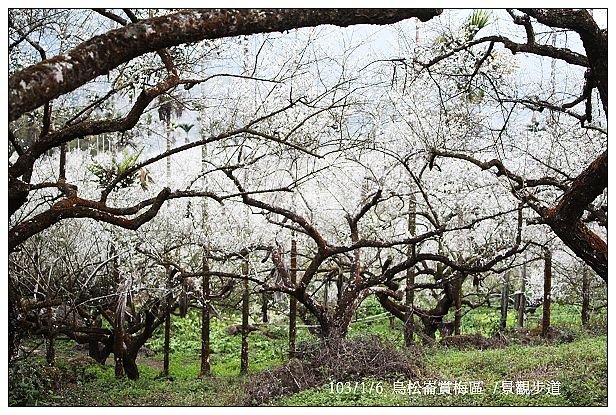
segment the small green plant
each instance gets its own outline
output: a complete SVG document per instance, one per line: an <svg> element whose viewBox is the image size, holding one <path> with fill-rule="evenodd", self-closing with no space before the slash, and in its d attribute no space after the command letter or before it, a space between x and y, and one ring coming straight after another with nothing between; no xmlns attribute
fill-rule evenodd
<svg viewBox="0 0 616 415"><path fill-rule="evenodd" d="M490 17L489 13L484 10L474 10L465 23L464 28L467 41L471 41L478 32L489 24Z"/></svg>
<svg viewBox="0 0 616 415"><path fill-rule="evenodd" d="M97 177L97 181L100 188L105 188L112 184L117 178L121 178L114 190L130 187L134 184L137 178L138 172L136 171L126 174L130 169L134 167L143 150L142 148L137 154L130 155L123 151L123 158L119 161L113 160L110 165L104 165L96 161L87 167L90 172Z"/></svg>
<svg viewBox="0 0 616 415"><path fill-rule="evenodd" d="M9 389L8 394L9 406L31 406L36 405L43 400L52 392L52 388L57 384L59 369L52 367L46 367L37 359L31 358L16 362L9 367Z"/></svg>

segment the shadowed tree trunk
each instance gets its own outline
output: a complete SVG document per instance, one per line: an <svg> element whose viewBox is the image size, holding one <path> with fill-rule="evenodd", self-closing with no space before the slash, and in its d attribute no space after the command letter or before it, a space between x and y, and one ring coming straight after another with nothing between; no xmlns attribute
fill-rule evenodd
<svg viewBox="0 0 616 415"><path fill-rule="evenodd" d="M127 292L120 292L118 295L118 299L116 307L113 326L114 330L113 337L113 347L115 370L115 376L118 380L124 376L124 365L123 360L125 351L124 348L124 329L125 309L127 296ZM109 256L113 258L112 262L111 273L112 279L116 285L121 288L121 284L117 260L115 245L111 244Z"/></svg>
<svg viewBox="0 0 616 415"><path fill-rule="evenodd" d="M463 282L462 276L456 273L455 278L453 282L454 286L454 335L460 335L461 326L462 308L462 280Z"/></svg>
<svg viewBox="0 0 616 415"><path fill-rule="evenodd" d="M210 360L211 356L210 343L210 331L211 307L210 303L211 299L210 274L209 276L210 268L208 260L209 250L209 242L203 247L202 266L203 275L202 280L202 294L201 327L201 359L200 376L202 377L211 375L211 367ZM206 236L209 232L208 225L208 215L207 202L204 197L201 202L201 227ZM201 172L203 176L203 187L205 188L207 184L205 177L207 166L208 155L206 146L202 146L201 151Z"/></svg>
<svg viewBox="0 0 616 415"><path fill-rule="evenodd" d="M526 280L527 266L526 262L523 266L521 274L521 280L519 300L518 309L518 328L524 328L524 320L526 308L526 297L525 293L526 287Z"/></svg>
<svg viewBox="0 0 616 415"><path fill-rule="evenodd" d="M414 299L415 267L413 266L406 270L405 304L408 308L405 318L404 325L404 336L405 346L408 347L413 344L414 322ZM416 202L414 193L411 192L409 200L408 225L408 231L410 236L416 236ZM410 258L414 257L416 253L416 249L415 244L409 244L407 247L407 257Z"/></svg>
<svg viewBox="0 0 616 415"><path fill-rule="evenodd" d="M8 343L9 365L13 363L14 359L18 356L19 348L23 334L18 325L18 320L19 312L17 308L19 303L17 292L13 287L12 279L9 279L8 290L8 337L9 345Z"/></svg>
<svg viewBox="0 0 616 415"><path fill-rule="evenodd" d="M262 291L262 304L261 308L262 316L262 321L263 323L267 323L269 322L269 318L268 314L269 306L268 302L269 302L268 294L264 291L263 293Z"/></svg>
<svg viewBox="0 0 616 415"><path fill-rule="evenodd" d="M543 306L542 329L542 336L545 337L548 335L550 326L551 310L551 297L552 275L552 255L550 249L545 249L544 254L544 285Z"/></svg>
<svg viewBox="0 0 616 415"><path fill-rule="evenodd" d="M436 338L436 332L442 327L444 316L448 314L449 310L453 304L453 300L451 295L445 292L445 295L440 299L435 307L422 315L421 314L421 319L423 326L422 332L424 344L430 344L434 342Z"/></svg>
<svg viewBox="0 0 616 415"><path fill-rule="evenodd" d="M324 307L326 307L327 309L329 302L329 277L328 274L325 278L323 289L323 301Z"/></svg>
<svg viewBox="0 0 616 415"><path fill-rule="evenodd" d="M143 329L138 335L126 336L126 351L123 356L123 362L124 370L128 378L132 380L137 380L139 377L139 371L136 362L137 357L140 350L147 340L151 338L154 331L162 322L162 318L156 318L152 311L146 310L144 325Z"/></svg>
<svg viewBox="0 0 616 415"><path fill-rule="evenodd" d="M124 375L124 364L123 360L124 352L124 344L123 339L124 335L123 324L123 318L117 318L115 323L114 330L114 345L113 349L114 357L115 371L115 375L116 379L121 379Z"/></svg>
<svg viewBox="0 0 616 415"><path fill-rule="evenodd" d="M297 300L294 296L290 296L289 301L289 337L288 354L289 358L295 357L296 345L296 332L297 310ZM297 242L293 233L291 243L290 266L290 281L293 287L297 282Z"/></svg>
<svg viewBox="0 0 616 415"><path fill-rule="evenodd" d="M47 319L48 331L46 341L46 361L49 366L55 366L55 356L56 354L55 347L56 331L54 325L52 308L48 308L46 313L47 315Z"/></svg>
<svg viewBox="0 0 616 415"><path fill-rule="evenodd" d="M173 300L171 291L172 285L172 279L175 273L171 269L170 267L166 267L166 284L168 292L165 301L165 312L164 335L163 358L163 366L162 377L169 377L170 351L170 338L171 322L172 302Z"/></svg>
<svg viewBox="0 0 616 415"><path fill-rule="evenodd" d="M336 278L337 297L337 301L338 303L341 299L344 287L344 273L341 268L342 267L338 266L337 279Z"/></svg>
<svg viewBox="0 0 616 415"><path fill-rule="evenodd" d="M102 365L104 365L112 350L114 344L103 344L102 347L98 340L90 340L88 343L88 355L96 361Z"/></svg>
<svg viewBox="0 0 616 415"><path fill-rule="evenodd" d="M499 326L502 331L506 329L508 311L509 281L509 270L503 274L503 285L501 293L500 321L500 325Z"/></svg>

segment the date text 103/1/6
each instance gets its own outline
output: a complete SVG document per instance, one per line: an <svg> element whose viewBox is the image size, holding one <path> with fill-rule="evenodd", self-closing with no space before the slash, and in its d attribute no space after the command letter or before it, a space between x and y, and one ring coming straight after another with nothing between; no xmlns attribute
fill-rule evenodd
<svg viewBox="0 0 616 415"><path fill-rule="evenodd" d="M350 394L375 394L379 395L383 394L383 387L382 382L369 382L357 381L353 382L349 381L345 382L339 382L331 381L329 384L329 390L330 394L341 394L345 393Z"/></svg>

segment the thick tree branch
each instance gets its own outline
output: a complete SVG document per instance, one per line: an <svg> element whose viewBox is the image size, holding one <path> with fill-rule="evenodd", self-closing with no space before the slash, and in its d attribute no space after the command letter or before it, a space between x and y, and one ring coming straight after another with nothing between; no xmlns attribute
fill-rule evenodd
<svg viewBox="0 0 616 415"><path fill-rule="evenodd" d="M21 115L38 107L48 101L73 90L93 79L140 55L184 43L249 34L281 31L325 24L344 26L356 24L387 24L414 17L426 21L441 13L440 9L299 9L265 9L189 10L137 22L95 37L79 45L70 51L15 73L9 78L9 120L15 120Z"/></svg>
<svg viewBox="0 0 616 415"><path fill-rule="evenodd" d="M98 120L84 121L76 124L70 125L60 130L48 134L33 143L23 155L18 158L14 165L9 168L9 176L17 178L30 168L39 157L48 150L78 137L101 134L109 132L126 131L134 127L139 120L143 112L147 107L156 97L177 85L180 80L176 77L171 77L153 87L143 90L136 100L128 114L123 118L107 120Z"/></svg>
<svg viewBox="0 0 616 415"><path fill-rule="evenodd" d="M561 28L571 30L579 34L585 49L589 66L592 72L592 77L599 92L603 106L604 111L607 117L608 111L608 34L607 29L601 30L596 23L592 15L585 9L574 10L568 9L519 9L523 12L534 18L539 22L548 26Z"/></svg>

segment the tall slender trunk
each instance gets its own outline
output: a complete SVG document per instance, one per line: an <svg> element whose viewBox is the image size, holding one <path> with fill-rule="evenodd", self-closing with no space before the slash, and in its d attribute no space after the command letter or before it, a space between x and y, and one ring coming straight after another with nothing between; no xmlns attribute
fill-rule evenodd
<svg viewBox="0 0 616 415"><path fill-rule="evenodd" d="M209 272L209 265L205 250L204 251L202 265L202 269L204 274L202 278L202 287L203 299L201 317L201 361L200 376L208 376L211 374L210 355L211 355L210 344L210 277L207 273Z"/></svg>
<svg viewBox="0 0 616 415"><path fill-rule="evenodd" d="M526 308L526 295L525 297L526 283L527 265L525 262L522 269L521 278L520 293L518 303L518 328L524 328L524 320Z"/></svg>
<svg viewBox="0 0 616 415"><path fill-rule="evenodd" d="M263 291L262 294L262 304L261 308L262 316L262 321L263 323L267 323L269 322L268 309L268 301L269 301L268 297L267 292Z"/></svg>
<svg viewBox="0 0 616 415"><path fill-rule="evenodd" d="M166 152L169 152L171 149L172 131L170 122L170 118L168 118L166 124ZM171 188L171 157L167 156L166 159L166 174L167 186ZM172 112L169 110L169 114Z"/></svg>
<svg viewBox="0 0 616 415"><path fill-rule="evenodd" d="M67 147L66 143L65 143L60 146L60 150L59 171L59 180L66 180L66 157Z"/></svg>
<svg viewBox="0 0 616 415"><path fill-rule="evenodd" d="M587 329L590 319L590 279L589 270L585 267L583 272L582 287L582 305L581 316L582 326Z"/></svg>
<svg viewBox="0 0 616 415"><path fill-rule="evenodd" d="M297 309L297 300L294 296L290 296L289 303L289 348L288 352L289 358L295 357L296 347L296 331ZM295 235L293 233L291 243L290 266L290 275L291 283L294 288L297 281L297 243L295 239Z"/></svg>
<svg viewBox="0 0 616 415"><path fill-rule="evenodd" d="M500 327L501 331L506 329L508 310L509 281L509 273L510 272L506 271L503 277L503 285L501 293L501 306Z"/></svg>
<svg viewBox="0 0 616 415"><path fill-rule="evenodd" d="M47 312L47 319L48 331L46 341L46 361L49 366L55 366L55 358L56 354L55 347L56 332L54 324L53 317L52 309L48 307Z"/></svg>
<svg viewBox="0 0 616 415"><path fill-rule="evenodd" d="M243 286L242 313L242 331L241 354L240 374L247 374L248 370L248 338L249 332L248 328L249 318L249 295L248 272L248 259L247 254L242 264Z"/></svg>
<svg viewBox="0 0 616 415"><path fill-rule="evenodd" d="M328 307L329 299L329 280L327 275L324 283L323 302L324 307L326 308Z"/></svg>
<svg viewBox="0 0 616 415"><path fill-rule="evenodd" d="M114 355L115 375L116 379L121 379L124 375L123 363L124 349L124 343L123 338L124 336L123 323L120 319L116 319L114 330L114 336L113 351Z"/></svg>
<svg viewBox="0 0 616 415"><path fill-rule="evenodd" d="M550 326L551 310L551 296L552 274L552 255L550 249L545 249L544 258L544 286L543 307L542 330L542 336L545 337L548 335Z"/></svg>
<svg viewBox="0 0 616 415"><path fill-rule="evenodd" d="M462 294L463 276L457 273L453 282L454 288L454 331L454 335L460 335L461 333L462 302L461 304Z"/></svg>
<svg viewBox="0 0 616 415"><path fill-rule="evenodd" d="M210 277L208 274L210 270L208 259L209 251L209 241L204 248L203 252L202 265L203 274L202 281L202 291L203 297L201 317L201 361L200 376L209 376L211 373L211 365L210 360L211 356L210 341L210 298L211 294ZM209 234L207 220L208 215L207 208L207 202L206 198L202 198L201 226L205 235ZM206 171L207 151L206 146L202 146L201 153L201 171L203 176L202 181L203 190L206 188L206 180L205 175ZM202 129L202 139L205 136Z"/></svg>
<svg viewBox="0 0 616 415"><path fill-rule="evenodd" d="M338 304L341 300L343 294L344 284L344 273L339 265L338 269L338 273L336 281L337 297L337 302Z"/></svg>
<svg viewBox="0 0 616 415"><path fill-rule="evenodd" d="M170 351L170 338L172 297L170 292L172 283L171 282L172 275L170 267L166 267L166 284L168 292L167 293L165 303L165 313L164 336L163 361L163 366L162 377L169 377Z"/></svg>
<svg viewBox="0 0 616 415"><path fill-rule="evenodd" d="M120 292L118 296L118 302L116 308L114 323L114 335L113 347L115 370L115 377L118 379L124 377L124 367L123 363L124 353L124 324L126 300L127 292ZM120 283L120 278L117 261L115 246L112 243L110 251L110 256L113 257L111 270L112 278L116 285L122 290L123 286Z"/></svg>
<svg viewBox="0 0 616 415"><path fill-rule="evenodd" d="M415 273L414 267L409 267L406 272L405 304L408 310L405 316L404 335L405 346L408 347L413 344L414 322L414 295ZM409 200L408 225L408 229L409 235L414 236L416 233L416 202L415 195L411 192ZM411 258L416 255L416 248L414 243L407 246L407 257Z"/></svg>

